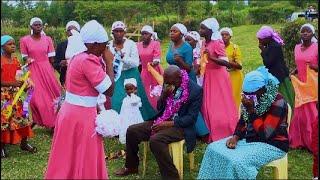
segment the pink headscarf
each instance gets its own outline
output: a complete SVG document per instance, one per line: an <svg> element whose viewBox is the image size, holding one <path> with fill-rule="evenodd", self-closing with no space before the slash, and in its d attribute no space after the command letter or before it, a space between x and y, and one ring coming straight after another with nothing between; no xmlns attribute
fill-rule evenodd
<svg viewBox="0 0 320 180"><path fill-rule="evenodd" d="M260 39L270 38L270 37L278 43L282 45L284 45L284 41L283 40L276 31L269 26L262 26L258 32L257 31L256 37Z"/></svg>

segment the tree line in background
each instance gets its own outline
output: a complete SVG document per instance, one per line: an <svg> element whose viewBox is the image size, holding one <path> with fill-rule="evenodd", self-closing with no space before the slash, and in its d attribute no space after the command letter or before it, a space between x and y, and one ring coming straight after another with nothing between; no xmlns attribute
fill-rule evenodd
<svg viewBox="0 0 320 180"><path fill-rule="evenodd" d="M275 0L261 1L249 1L248 7L240 0L219 0L217 4L213 6L209 1L193 1L171 0L126 1L117 1L111 0L105 1L101 0L95 1L52 1L50 5L45 1L40 1L34 4L30 1L18 1L16 6L8 5L6 1L1 1L1 34L10 34L19 42L19 38L31 32L28 27L30 19L35 16L40 17L48 26L45 30L46 34L52 37L56 44L65 39L65 24L70 20L76 20L82 25L87 21L94 18L104 25L109 33L111 24L117 20L123 20L128 25L129 31L133 31L134 25L141 23L142 25L155 23L155 29L158 33L160 39L168 37L169 30L172 25L177 22L181 22L185 24L189 30L198 30L200 22L206 18L211 17L216 17L219 22L221 27L226 25L230 27L247 24L264 24L283 23L289 15L296 11L304 11L310 3L317 8L317 0L301 0L281 1ZM286 45L284 49L287 64L291 69L294 65L293 60L293 49L295 44L299 42L299 30L302 24L306 22L305 20L297 20L299 21L285 23L281 30L281 34L284 38ZM318 21L312 23L317 27Z"/></svg>

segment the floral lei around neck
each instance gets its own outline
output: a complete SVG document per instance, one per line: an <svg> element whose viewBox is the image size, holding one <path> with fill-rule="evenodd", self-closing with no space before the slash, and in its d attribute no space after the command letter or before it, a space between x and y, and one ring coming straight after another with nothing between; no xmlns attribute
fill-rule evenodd
<svg viewBox="0 0 320 180"><path fill-rule="evenodd" d="M184 103L186 103L187 100L189 96L189 88L188 90L189 78L188 74L185 70L181 70L182 80L182 81L180 89L179 87L175 94L171 94L166 100L166 107L162 115L163 116L158 117L154 122L153 125L157 125L171 118L176 115L179 110Z"/></svg>
<svg viewBox="0 0 320 180"><path fill-rule="evenodd" d="M270 79L268 83L266 86L266 91L260 98L256 107L254 107L256 110L256 114L257 116L261 116L266 112L268 111L272 104L275 100L277 95L278 89L278 85L273 84L271 80ZM249 118L249 114L244 106L241 103L241 113L242 117L245 122L248 122Z"/></svg>

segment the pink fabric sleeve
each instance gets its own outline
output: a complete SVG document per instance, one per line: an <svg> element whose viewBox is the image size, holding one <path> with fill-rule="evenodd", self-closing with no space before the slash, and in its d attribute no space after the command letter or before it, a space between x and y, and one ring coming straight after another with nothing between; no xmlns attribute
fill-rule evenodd
<svg viewBox="0 0 320 180"><path fill-rule="evenodd" d="M161 47L160 42L156 41L155 40L155 44L153 50L153 59L159 59L160 61L161 57Z"/></svg>
<svg viewBox="0 0 320 180"><path fill-rule="evenodd" d="M20 40L20 51L22 55L22 58L26 57L27 55L28 57L28 52L27 45L25 41L25 37L22 37Z"/></svg>
<svg viewBox="0 0 320 180"><path fill-rule="evenodd" d="M217 40L219 41L215 41L214 48L214 52L217 54L218 58L221 57L225 57L227 56L225 50L225 46L222 40Z"/></svg>
<svg viewBox="0 0 320 180"><path fill-rule="evenodd" d="M110 86L111 85L111 81L109 77L105 72L98 58L89 58L84 60L83 59L82 68L82 69L86 78L94 88L98 90L101 93L105 92Z"/></svg>

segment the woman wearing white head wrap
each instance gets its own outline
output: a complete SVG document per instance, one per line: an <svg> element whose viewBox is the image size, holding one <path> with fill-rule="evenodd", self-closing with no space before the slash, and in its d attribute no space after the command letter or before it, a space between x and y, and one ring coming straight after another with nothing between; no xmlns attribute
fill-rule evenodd
<svg viewBox="0 0 320 180"><path fill-rule="evenodd" d="M33 28L36 28L32 26L39 26L40 23L41 25L41 33L39 34L44 35L46 35L44 31L43 30L43 25L42 27L43 23L42 20L40 18L36 17L32 18L30 21L30 25L29 23L31 30L31 35L34 33L33 30L34 32Z"/></svg>
<svg viewBox="0 0 320 180"><path fill-rule="evenodd" d="M225 51L225 47L224 43L221 38L220 32L218 31L219 25L215 18L208 18L201 23L199 32L200 36L204 37L205 39L202 46L202 52L201 56L203 57L202 63L208 62L205 65L204 77L203 90L203 103L202 110L204 118L210 132L209 142L215 141L223 138L228 136L232 134L238 118L238 110L234 101L232 94L232 88L229 76L227 70L224 66L229 68L231 64L227 61L227 56ZM202 67L204 67L201 63L200 71L203 71Z"/></svg>
<svg viewBox="0 0 320 180"><path fill-rule="evenodd" d="M152 94L153 89L159 87L159 85L156 80L154 76L149 72L148 68L152 68L158 73L161 75L163 74L163 70L160 64L161 56L161 47L160 42L153 39L152 37L156 34L153 30L151 26L147 25L145 25L141 30L141 42L138 42L137 45L139 55L141 64L141 77L144 87L147 96L150 103L154 109L157 109L157 101L159 97Z"/></svg>
<svg viewBox="0 0 320 180"><path fill-rule="evenodd" d="M291 81L293 85L296 92L295 103L295 107L292 121L291 122L289 134L290 139L290 147L295 148L303 147L307 149L312 152L313 150L312 140L313 135L318 133L318 131L314 132L313 126L315 122L318 122L318 89L318 65L319 61L318 48L318 43L311 41L314 36L314 27L309 24L305 24L301 27L300 34L302 43L295 46L294 52L296 68L293 72L294 77L291 76ZM314 93L312 92L317 91Z"/></svg>
<svg viewBox="0 0 320 180"><path fill-rule="evenodd" d="M40 34L43 28L41 19L37 18L32 18L30 22L33 33L25 36L20 39L20 50L24 61L29 62L34 61L30 65L31 78L34 83L35 87L33 96L31 100L30 105L32 113L33 122L38 125L43 126L50 128L53 128L55 125L56 114L54 113L54 109L48 108L52 106L52 102L61 95L61 87L55 75L54 70L51 65L54 61L55 51L53 42L50 36Z"/></svg>
<svg viewBox="0 0 320 180"><path fill-rule="evenodd" d="M110 50L114 54L115 58L113 66L114 66L115 78L116 83L115 84L115 92L112 98L111 103L112 109L116 110L119 114L123 98L125 98L126 94L123 85L125 79L133 78L137 80L138 96L142 98L142 103L141 112L144 120L148 120L155 115L155 111L152 107L148 100L146 93L144 89L138 68L140 59L139 60L139 55L137 45L133 40L125 38L126 26L122 21L117 21L112 24L111 30L112 28L113 39L109 43Z"/></svg>
<svg viewBox="0 0 320 180"><path fill-rule="evenodd" d="M231 67L232 68L228 69L232 86L233 93L233 97L235 101L236 105L236 108L239 109L241 100L242 84L243 81L242 64L241 52L239 46L230 41L230 40L233 35L233 33L231 29L227 27L223 28L221 28L220 32L225 45L225 50Z"/></svg>
<svg viewBox="0 0 320 180"><path fill-rule="evenodd" d="M193 66L194 61L193 56L193 49L191 45L187 42L185 40L185 36L188 34L187 29L184 25L180 23L176 23L171 27L170 32L170 37L172 42L170 43L168 51L166 57L167 63L171 65L175 65L179 66L180 69L183 69L187 71L189 75L190 79L197 83L196 73L195 72ZM208 134L209 132L207 128L200 112L199 113L196 123L196 131L197 135L202 137Z"/></svg>
<svg viewBox="0 0 320 180"><path fill-rule="evenodd" d="M66 56L66 52L68 43L68 40L65 40L57 45L56 52L55 60L53 64L54 68L58 71L60 75L59 78L61 85L64 86L67 67L68 62L67 59L70 59L69 55ZM71 31L74 30L78 32L80 32L80 26L78 22L74 21L69 21L66 26L66 33L67 37L73 36L72 35ZM70 50L69 51L70 53Z"/></svg>
<svg viewBox="0 0 320 180"><path fill-rule="evenodd" d="M78 47L74 42L81 43L86 46L86 49L80 48L69 63L67 72L65 100L58 114L55 133L52 146L47 169L44 179L81 179L85 178L100 179L108 179L108 175L106 169L105 157L102 137L96 133L95 121L97 116L97 111L96 107L99 93L108 96L112 96L114 84L113 77L113 70L112 66L113 56L110 51L106 48L107 40L107 34L102 25L93 20L86 23L81 30L76 36L79 40L68 43L68 46Z"/></svg>
<svg viewBox="0 0 320 180"><path fill-rule="evenodd" d="M170 32L170 37L171 41L166 57L168 64L172 65L176 65L185 70L189 73L190 78L196 82L196 78L195 73L192 67L193 67L193 51L191 46L189 43L185 42L184 37L187 33L187 29L184 25L180 23L176 23L171 27Z"/></svg>

